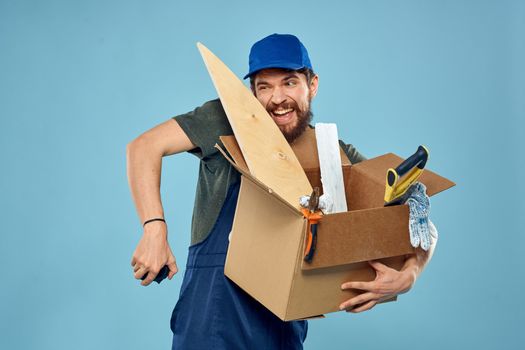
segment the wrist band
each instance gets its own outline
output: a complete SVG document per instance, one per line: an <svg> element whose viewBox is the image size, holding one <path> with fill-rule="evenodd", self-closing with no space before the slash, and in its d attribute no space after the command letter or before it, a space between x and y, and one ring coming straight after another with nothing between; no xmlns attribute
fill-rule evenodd
<svg viewBox="0 0 525 350"><path fill-rule="evenodd" d="M165 219L163 218L155 218L147 220L143 223L143 228L146 224L156 221L161 221L165 223Z"/></svg>

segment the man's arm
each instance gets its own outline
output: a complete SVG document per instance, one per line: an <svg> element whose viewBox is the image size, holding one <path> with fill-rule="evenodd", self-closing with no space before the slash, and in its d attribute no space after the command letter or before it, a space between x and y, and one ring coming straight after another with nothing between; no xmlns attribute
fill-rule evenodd
<svg viewBox="0 0 525 350"><path fill-rule="evenodd" d="M407 256L404 265L400 271L391 268L379 262L375 261L368 262L376 271L376 277L374 281L366 282L346 282L340 287L343 289L355 289L362 290L363 293L344 302L340 305L340 309L356 313L368 310L372 308L378 303L389 299L395 296L409 291L413 286L416 280L432 257L437 242L437 238L432 241L431 246L427 252L420 248L416 248L416 253Z"/></svg>
<svg viewBox="0 0 525 350"><path fill-rule="evenodd" d="M161 200L160 192L162 157L194 149L195 147L176 121L170 119L144 133L127 145L127 172L130 189L141 223L151 218L165 218ZM155 221L145 225L142 237L133 254L131 264L134 268L135 278L139 279L148 274L145 280L141 284L145 286L150 284L164 265L168 266L170 271L168 278L172 278L178 270L175 260L167 239L167 228L165 222Z"/></svg>

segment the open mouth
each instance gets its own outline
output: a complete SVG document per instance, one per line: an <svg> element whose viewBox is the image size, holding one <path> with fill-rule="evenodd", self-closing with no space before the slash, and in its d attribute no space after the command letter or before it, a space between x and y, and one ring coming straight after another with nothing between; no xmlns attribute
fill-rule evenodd
<svg viewBox="0 0 525 350"><path fill-rule="evenodd" d="M279 108L271 111L270 112L271 115L275 121L278 125L286 124L291 120L294 110L294 108Z"/></svg>

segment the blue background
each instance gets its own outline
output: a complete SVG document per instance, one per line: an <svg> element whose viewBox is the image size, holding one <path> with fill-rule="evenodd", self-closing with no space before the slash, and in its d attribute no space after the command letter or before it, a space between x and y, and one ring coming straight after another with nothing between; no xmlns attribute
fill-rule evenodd
<svg viewBox="0 0 525 350"><path fill-rule="evenodd" d="M407 157L421 142L431 149L429 168L457 182L457 187L434 198L432 216L441 234L435 257L412 291L393 302L359 315L339 313L311 322L306 349L403 349L408 346L425 349L518 349L524 342L523 222L524 166L520 136L524 133L525 97L525 6L523 1L238 1L57 1L0 0L0 218L0 349L169 349L171 342L169 319L179 291L182 273L170 282L143 288L133 279L129 262L142 231L126 184L125 145L142 132L176 114L184 113L217 96L194 43L201 40L241 77L246 71L250 44L273 32L297 34L308 48L321 85L313 105L316 121L338 123L340 136L371 157L391 151ZM184 270L198 164L197 158L184 154L164 159L162 195L169 226L169 238L180 268Z"/></svg>

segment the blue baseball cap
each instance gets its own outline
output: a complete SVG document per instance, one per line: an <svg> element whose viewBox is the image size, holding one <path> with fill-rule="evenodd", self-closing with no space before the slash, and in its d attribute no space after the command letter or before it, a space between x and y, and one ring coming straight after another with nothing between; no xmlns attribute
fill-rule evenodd
<svg viewBox="0 0 525 350"><path fill-rule="evenodd" d="M299 40L296 36L288 34L272 34L255 43L250 50L249 59L249 72L243 79L247 78L261 70L271 68L278 68L296 70L304 68L308 68L313 70L306 48Z"/></svg>

